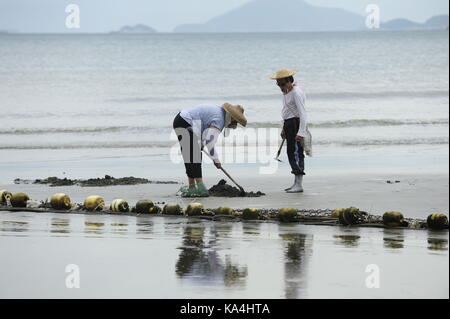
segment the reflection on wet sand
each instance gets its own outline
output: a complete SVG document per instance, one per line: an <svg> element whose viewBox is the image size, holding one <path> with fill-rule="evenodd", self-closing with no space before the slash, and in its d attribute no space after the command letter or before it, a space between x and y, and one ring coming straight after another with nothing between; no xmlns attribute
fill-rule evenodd
<svg viewBox="0 0 450 319"><path fill-rule="evenodd" d="M346 234L334 235L333 236L335 239L334 243L337 245L342 246L349 248L354 248L359 246L359 241L361 237L357 235L360 231L356 229L354 230L349 231L350 234Z"/></svg>
<svg viewBox="0 0 450 319"><path fill-rule="evenodd" d="M400 249L404 248L404 230L402 229L383 229L383 235L384 247L388 249Z"/></svg>
<svg viewBox="0 0 450 319"><path fill-rule="evenodd" d="M440 232L436 232L430 231L428 235L428 249L434 251L447 251L448 249L448 233L444 235Z"/></svg>
<svg viewBox="0 0 450 319"><path fill-rule="evenodd" d="M153 222L149 220L145 219L137 219L136 222L136 233L139 235L145 235L143 236L145 237L139 237L142 239L148 239L145 236L151 234L153 231Z"/></svg>
<svg viewBox="0 0 450 319"><path fill-rule="evenodd" d="M219 236L228 236L232 229L232 225L222 225L217 228L213 226L209 236L205 236L205 226L189 226L184 227L183 244L179 257L176 263L176 274L181 278L189 278L195 280L197 284L216 282L214 283L227 286L244 285L247 277L247 267L238 265L233 262L230 255L225 255L225 263L221 260L218 254L218 244Z"/></svg>
<svg viewBox="0 0 450 319"><path fill-rule="evenodd" d="M54 234L69 234L70 232L70 220L66 218L59 218L55 217L51 219L51 227L50 232ZM64 236L67 237L67 236L68 235Z"/></svg>
<svg viewBox="0 0 450 319"><path fill-rule="evenodd" d="M128 233L128 224L126 223L111 223L111 233L114 234L123 235L127 235Z"/></svg>
<svg viewBox="0 0 450 319"><path fill-rule="evenodd" d="M15 232L20 233L27 232L29 227L29 223L28 222L20 221L2 221L1 225L0 232Z"/></svg>
<svg viewBox="0 0 450 319"><path fill-rule="evenodd" d="M97 222L88 217L84 224L85 224L85 228L84 233L89 235L88 236L86 236L88 238L98 238L102 236L92 236L95 235L100 235L104 234L104 232L103 228L105 224L101 222Z"/></svg>
<svg viewBox="0 0 450 319"><path fill-rule="evenodd" d="M306 269L308 257L312 255L312 242L313 236L304 234L294 233L290 233L286 234L280 234L280 236L285 242L285 279L284 277L285 285L285 299L298 299L301 297L305 296L306 286Z"/></svg>
<svg viewBox="0 0 450 319"><path fill-rule="evenodd" d="M260 230L261 228L262 223L252 222L245 222L243 223L242 224L242 229L245 240L251 240L255 238L256 237L260 236L261 232Z"/></svg>

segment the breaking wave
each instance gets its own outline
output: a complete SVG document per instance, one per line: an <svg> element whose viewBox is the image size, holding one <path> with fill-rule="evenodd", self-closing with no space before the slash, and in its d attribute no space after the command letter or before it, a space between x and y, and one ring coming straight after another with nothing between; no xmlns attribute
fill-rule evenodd
<svg viewBox="0 0 450 319"><path fill-rule="evenodd" d="M334 128L355 127L378 126L390 126L413 125L441 125L450 124L448 119L420 120L405 120L383 119L354 119L350 120L342 120L328 121L307 123L310 128ZM265 122L249 123L247 127L260 128L265 128L280 127L281 121L276 122Z"/></svg>
<svg viewBox="0 0 450 319"><path fill-rule="evenodd" d="M48 134L55 134L100 133L133 132L148 132L152 130L171 130L170 126L163 127L145 126L103 126L101 127L91 127L47 128L24 128L0 129L0 135L25 135ZM404 120L382 119L375 119L371 120L363 119L354 119L352 120L315 122L307 124L311 128L337 128L356 127L379 126L391 126L414 125L449 125L449 119L419 120ZM254 128L281 128L281 121L273 121L271 122L259 122L249 123L247 127Z"/></svg>
<svg viewBox="0 0 450 319"><path fill-rule="evenodd" d="M409 98L413 97L417 98L434 97L449 97L449 91L443 90L407 91L388 91L366 92L309 92L306 90L307 99L343 99L356 98L371 99L404 97ZM242 100L249 101L274 100L280 100L280 94L275 93L273 94L245 95L201 96L188 96L152 97L139 97L116 99L107 100L108 102L121 103L145 103L175 101L215 101L219 100L228 101L238 101Z"/></svg>
<svg viewBox="0 0 450 319"><path fill-rule="evenodd" d="M53 144L15 145L0 145L0 150L62 150L67 149L71 150L76 149L132 149L141 148L145 149L152 148L170 148L178 143L174 141L159 141L157 142L138 142L134 143L126 142L120 142L106 143L102 142L82 143ZM401 139L379 139L357 140L314 140L312 145L333 145L347 147L376 146L410 145L444 145L449 144L449 139L446 137L437 137L435 138L423 138ZM250 142L247 146L256 146L255 143ZM246 146L247 145L239 143L234 146Z"/></svg>

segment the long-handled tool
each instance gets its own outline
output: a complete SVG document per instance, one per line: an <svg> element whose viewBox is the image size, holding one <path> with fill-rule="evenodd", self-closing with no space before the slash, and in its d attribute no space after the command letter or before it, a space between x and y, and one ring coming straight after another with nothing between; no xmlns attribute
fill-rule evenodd
<svg viewBox="0 0 450 319"><path fill-rule="evenodd" d="M279 157L281 153L281 151L286 139L284 137L277 153L277 155L275 159L276 160L280 162L282 162L279 158Z"/></svg>
<svg viewBox="0 0 450 319"><path fill-rule="evenodd" d="M229 179L240 189L242 195L246 193L242 186L239 185L229 174L222 166L221 168L220 168ZM203 151L214 163L214 159L211 156L207 151L203 150Z"/></svg>

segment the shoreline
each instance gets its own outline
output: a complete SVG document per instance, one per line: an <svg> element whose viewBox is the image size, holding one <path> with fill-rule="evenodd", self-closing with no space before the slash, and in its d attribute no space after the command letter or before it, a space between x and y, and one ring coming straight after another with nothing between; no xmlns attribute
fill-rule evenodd
<svg viewBox="0 0 450 319"><path fill-rule="evenodd" d="M264 192L265 196L255 198L247 197L230 198L224 197L192 198L182 198L175 195L181 185L150 184L123 186L93 187L64 186L58 187L50 187L45 185L23 184L1 184L0 189L5 189L13 193L22 192L27 193L32 200L44 200L56 193L66 193L74 203L82 203L87 196L98 195L103 197L107 205L115 199L124 199L132 205L140 200L147 199L154 202L177 203L184 207L193 202L202 203L206 209L214 209L221 206L227 206L234 209L240 208L277 209L285 207L290 207L302 210L335 209L339 208L354 207L373 215L382 215L388 211L401 211L406 218L419 218L424 219L432 213L443 213L448 215L449 209L449 182L448 175L438 174L399 174L391 175L365 174L354 174L331 176L306 176L304 183L305 193L289 194L281 190L292 181L289 172L265 178L252 176L242 173L238 181L247 191L260 190ZM216 182L222 178L215 169L208 167L205 171L205 176L216 176ZM214 183L212 177L207 177L208 187ZM388 180L393 181L400 181L400 183L387 183Z"/></svg>
<svg viewBox="0 0 450 319"><path fill-rule="evenodd" d="M296 210L296 216L284 221L277 209L261 209L259 218L245 218L241 215L245 209L234 209L230 215L221 215L213 212L214 210L205 210L205 212L199 215L188 215L183 207L181 214L164 214L160 213L150 214L138 213L134 211L124 212L116 212L106 209L99 211L89 211L80 209L62 210L58 210L50 208L20 208L0 205L0 215L2 212L11 213L26 213L49 214L55 214L64 216L77 215L95 216L148 217L179 218L184 218L188 220L201 220L215 222L254 222L258 223L277 222L288 224L296 224L308 226L331 226L346 227L350 229L367 228L375 228L391 230L415 230L434 231L440 233L448 233L449 228L435 229L428 226L426 219L417 219L405 218L408 224L407 226L389 226L384 224L382 216L369 215L365 212L361 212L367 216L362 220L354 224L344 225L339 217L333 217L333 211L329 210Z"/></svg>

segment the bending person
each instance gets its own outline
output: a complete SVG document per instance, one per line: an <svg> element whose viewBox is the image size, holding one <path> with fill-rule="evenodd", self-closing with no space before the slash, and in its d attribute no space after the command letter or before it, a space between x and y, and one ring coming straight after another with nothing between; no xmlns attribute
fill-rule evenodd
<svg viewBox="0 0 450 319"><path fill-rule="evenodd" d="M202 151L205 145L214 161L215 166L220 170L221 166L218 154L214 147L220 134L224 128L236 129L238 123L245 127L247 123L242 106L226 103L221 106L212 104L200 105L181 111L174 119L173 126L179 141L188 179L189 186L181 189L182 197L209 197L208 190L203 182L202 171Z"/></svg>

